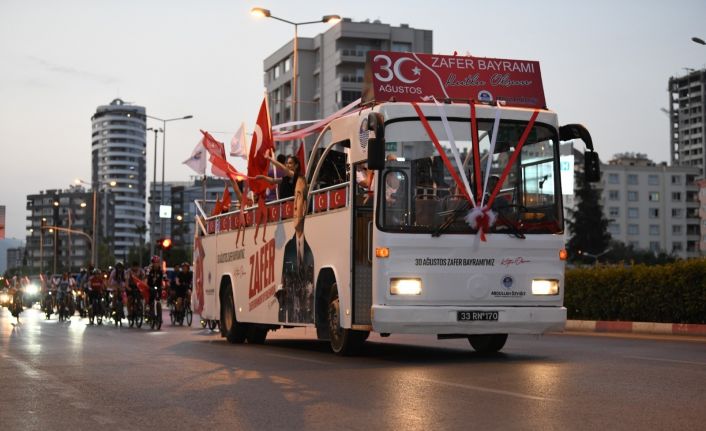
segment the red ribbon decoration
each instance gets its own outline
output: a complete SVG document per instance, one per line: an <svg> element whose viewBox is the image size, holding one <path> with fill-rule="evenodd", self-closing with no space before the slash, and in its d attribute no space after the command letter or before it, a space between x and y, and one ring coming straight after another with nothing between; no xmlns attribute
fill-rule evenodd
<svg viewBox="0 0 706 431"><path fill-rule="evenodd" d="M491 208L493 202L501 187L513 166L532 128L538 115L539 111L535 109L514 151L493 191L490 196L486 205L487 208ZM492 155L488 156L492 158Z"/></svg>
<svg viewBox="0 0 706 431"><path fill-rule="evenodd" d="M477 219L478 231L480 235L480 239L485 242L486 240L485 232L490 230L490 218L487 212L491 209L487 206L486 206L481 209L481 214Z"/></svg>
<svg viewBox="0 0 706 431"><path fill-rule="evenodd" d="M446 167L455 181L458 187L469 202L472 203L473 201L468 193L453 167L444 150L441 146L428 121L419 107L416 102L411 102L411 103L418 115L426 131L436 148Z"/></svg>

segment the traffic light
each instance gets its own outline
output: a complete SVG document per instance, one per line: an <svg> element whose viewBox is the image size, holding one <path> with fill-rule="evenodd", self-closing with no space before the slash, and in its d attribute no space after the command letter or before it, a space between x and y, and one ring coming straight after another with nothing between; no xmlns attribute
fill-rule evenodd
<svg viewBox="0 0 706 431"><path fill-rule="evenodd" d="M168 250L170 249L172 245L172 241L171 238L163 238L159 240L158 239L158 244L162 249L163 250Z"/></svg>

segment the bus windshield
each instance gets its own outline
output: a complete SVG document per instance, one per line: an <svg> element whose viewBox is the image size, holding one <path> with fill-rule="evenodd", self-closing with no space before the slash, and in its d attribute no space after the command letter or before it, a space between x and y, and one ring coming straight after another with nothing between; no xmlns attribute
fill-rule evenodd
<svg viewBox="0 0 706 431"><path fill-rule="evenodd" d="M473 205L463 195L464 184L457 184L419 119L409 119L388 121L385 128L387 161L378 184L378 227L384 231L442 234L476 233L464 219ZM535 122L514 164L508 171L491 206L492 211L496 214L496 222L487 233L507 233L522 238L528 234L558 233L563 231L559 169L559 143L555 128ZM469 118L449 118L449 124L464 172L478 206L483 199L487 205L491 193L501 178L528 122L509 120L500 121L495 145L491 155L491 140L494 122L490 120L478 120L479 152L478 163L474 162ZM438 118L429 118L429 122L454 171L461 177L444 126ZM490 156L490 173L486 175ZM475 165L481 166L476 174Z"/></svg>

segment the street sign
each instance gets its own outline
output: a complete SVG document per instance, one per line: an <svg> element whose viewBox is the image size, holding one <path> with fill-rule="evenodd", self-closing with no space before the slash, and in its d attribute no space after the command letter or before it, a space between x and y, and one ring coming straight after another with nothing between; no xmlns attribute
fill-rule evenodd
<svg viewBox="0 0 706 431"><path fill-rule="evenodd" d="M161 218L171 218L172 211L172 207L169 205L160 205L159 212L160 219Z"/></svg>

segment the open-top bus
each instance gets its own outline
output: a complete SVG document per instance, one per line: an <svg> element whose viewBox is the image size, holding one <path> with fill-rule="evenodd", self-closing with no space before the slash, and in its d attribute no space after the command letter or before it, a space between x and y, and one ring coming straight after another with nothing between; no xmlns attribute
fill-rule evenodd
<svg viewBox="0 0 706 431"><path fill-rule="evenodd" d="M579 125L559 126L557 114L543 107L543 94L523 107L525 95L512 93L503 97L492 93L492 71L474 77L487 85L474 90L491 102L420 99L427 87L406 83L415 72L404 67L425 66L437 76L447 73L437 56L373 52L369 54L368 85L373 86L367 102L359 108L326 124L311 149L305 181L298 182L294 197L267 203L268 225L263 239L262 228L255 239L255 208L245 208L242 219L237 211L210 217L203 210L197 217L194 302L204 318L220 321L221 334L233 343L263 343L269 330L303 326L315 327L318 339L329 340L333 352L344 354L355 352L372 331L384 336L403 333L436 335L440 338L467 338L475 351L496 352L504 346L508 334L540 334L565 327L566 310L563 306L564 274L564 227L559 159L559 142L580 137L589 149L585 152L587 180L596 181L598 161L587 130ZM510 82L531 81L508 73ZM538 80L538 64L531 77ZM392 98L378 92L394 91ZM415 97L406 102L405 93Z"/></svg>

